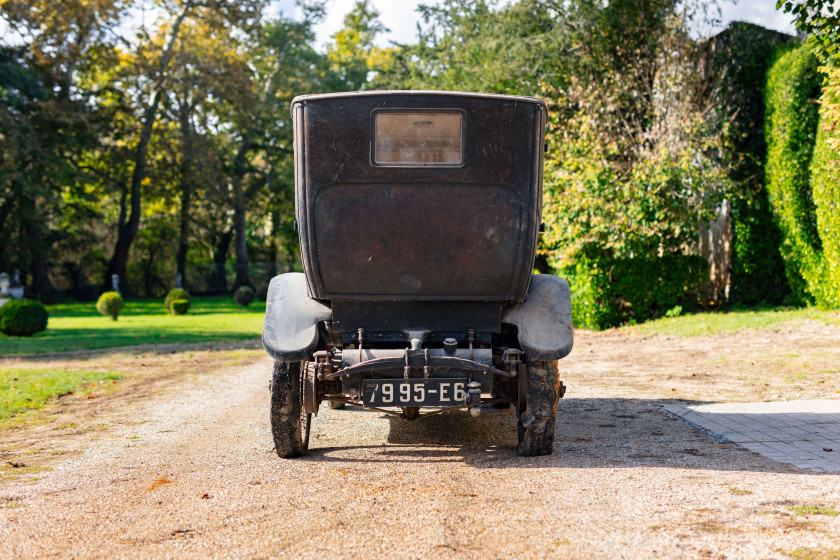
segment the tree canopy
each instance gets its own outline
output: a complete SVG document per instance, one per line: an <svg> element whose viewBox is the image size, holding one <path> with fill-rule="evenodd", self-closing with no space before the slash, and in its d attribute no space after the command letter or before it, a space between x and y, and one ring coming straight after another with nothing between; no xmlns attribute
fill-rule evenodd
<svg viewBox="0 0 840 560"><path fill-rule="evenodd" d="M225 292L243 285L261 289L275 273L300 266L294 229L294 168L289 101L298 94L369 89L439 89L539 96L550 106L545 160L543 220L548 228L540 242L538 267L577 277L577 285L604 292L606 285L591 274L672 268L680 274L655 273L670 299L646 304L625 294L577 297L594 323L622 321L663 312L686 294L697 294L698 231L733 200L740 255L751 255L762 215L771 222L764 185L763 101L760 89L774 46L791 40L743 33L727 45L751 54L752 89L736 89L730 77L747 75L731 64L713 62L715 45L692 35L699 21L715 14L715 0L446 0L419 8L418 39L383 45L386 29L371 1L359 0L323 49L316 47L314 29L330 6L321 0L300 1L293 17L279 13L268 0L94 0L86 1L0 0L0 15L7 30L0 44L0 239L0 269L21 268L35 294L56 286L72 297L91 298L118 273L125 295L165 294L179 274L186 287L201 292ZM816 55L826 82L816 85L827 152L819 150L821 170L837 164L840 143L839 14L830 0L780 1L779 8L793 14Z"/></svg>

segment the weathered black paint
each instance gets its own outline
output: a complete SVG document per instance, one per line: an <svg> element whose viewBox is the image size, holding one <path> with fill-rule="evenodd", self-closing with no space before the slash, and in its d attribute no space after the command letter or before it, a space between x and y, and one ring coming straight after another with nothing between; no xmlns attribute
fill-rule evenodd
<svg viewBox="0 0 840 560"><path fill-rule="evenodd" d="M312 297L318 300L490 302L520 302L526 297L532 270L540 220L542 151L546 113L544 102L532 98L438 92L371 92L298 97L293 103L296 150L296 215L300 230L301 254ZM372 113L389 109L445 109L463 111L465 136L464 165L459 167L384 167L372 165ZM499 318L495 314L480 321L490 331L498 332ZM341 323L363 326L365 318L354 321L349 315L341 317ZM442 322L439 328L457 330L464 325ZM389 321L386 330L403 330L393 325ZM448 315L463 314L454 308Z"/></svg>

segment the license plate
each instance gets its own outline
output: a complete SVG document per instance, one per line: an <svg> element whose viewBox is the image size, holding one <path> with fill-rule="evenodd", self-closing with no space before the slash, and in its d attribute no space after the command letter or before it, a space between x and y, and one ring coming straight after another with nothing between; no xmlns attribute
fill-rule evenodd
<svg viewBox="0 0 840 560"><path fill-rule="evenodd" d="M363 385L363 403L367 406L387 407L392 406L452 406L465 404L466 398L466 381L459 379L389 379L385 380L364 380Z"/></svg>

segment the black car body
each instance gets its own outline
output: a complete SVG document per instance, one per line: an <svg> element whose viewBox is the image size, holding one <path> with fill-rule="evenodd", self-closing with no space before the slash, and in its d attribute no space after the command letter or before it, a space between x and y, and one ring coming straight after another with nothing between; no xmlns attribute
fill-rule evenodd
<svg viewBox="0 0 840 560"><path fill-rule="evenodd" d="M557 376L556 361L571 352L573 338L568 284L560 277L533 274L537 238L541 229L542 163L546 117L546 104L535 98L484 94L419 91L374 91L303 96L294 99L296 211L304 273L287 273L274 278L269 286L263 344L276 363L272 383L272 426L278 453L285 457L306 453L311 417L324 399L336 406L351 403L411 419L428 413L467 408L477 415L482 405L515 406L519 415L519 449L525 456L551 453L557 400L564 390Z"/></svg>

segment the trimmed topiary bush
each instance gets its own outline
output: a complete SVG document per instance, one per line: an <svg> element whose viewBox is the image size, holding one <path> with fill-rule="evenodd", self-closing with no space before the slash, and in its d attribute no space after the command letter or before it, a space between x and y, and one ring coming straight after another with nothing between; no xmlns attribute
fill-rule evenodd
<svg viewBox="0 0 840 560"><path fill-rule="evenodd" d="M30 336L46 329L48 321L48 313L46 309L41 303L31 300L13 300L0 307L0 331L10 336Z"/></svg>
<svg viewBox="0 0 840 560"><path fill-rule="evenodd" d="M55 288L50 286L43 290L38 296L39 301L45 305L54 305L60 303L62 300L62 296L61 291Z"/></svg>
<svg viewBox="0 0 840 560"><path fill-rule="evenodd" d="M247 306L254 301L256 295L254 289L248 286L240 286L234 293L234 299L236 303L242 306Z"/></svg>
<svg viewBox="0 0 840 560"><path fill-rule="evenodd" d="M103 315L110 316L115 322L124 306L124 302L122 297L118 292L110 291L102 294L99 298L96 305L96 309Z"/></svg>
<svg viewBox="0 0 840 560"><path fill-rule="evenodd" d="M191 302L191 298L189 294L186 290L179 288L174 288L166 295L165 300L165 305L166 309L172 312L171 303L175 300L186 300Z"/></svg>
<svg viewBox="0 0 840 560"><path fill-rule="evenodd" d="M177 315L181 315L186 314L191 304L190 300L186 299L176 299L171 301L169 307L172 314Z"/></svg>

